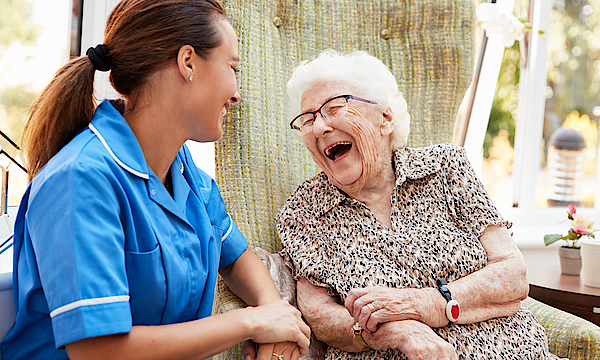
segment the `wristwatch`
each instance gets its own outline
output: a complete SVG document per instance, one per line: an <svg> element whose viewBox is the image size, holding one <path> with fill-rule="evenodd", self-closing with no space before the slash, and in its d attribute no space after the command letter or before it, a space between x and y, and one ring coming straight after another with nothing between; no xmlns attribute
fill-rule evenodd
<svg viewBox="0 0 600 360"><path fill-rule="evenodd" d="M368 348L370 348L370 347L366 342L362 336L362 332L363 330L359 323L357 321L353 326L352 328L354 332L354 335L358 342L362 345Z"/></svg>
<svg viewBox="0 0 600 360"><path fill-rule="evenodd" d="M452 298L450 290L446 287L447 283L446 279L440 278L436 280L437 289L446 300L447 301L446 310L446 316L450 322L455 322L459 319L461 311L460 306L458 302Z"/></svg>

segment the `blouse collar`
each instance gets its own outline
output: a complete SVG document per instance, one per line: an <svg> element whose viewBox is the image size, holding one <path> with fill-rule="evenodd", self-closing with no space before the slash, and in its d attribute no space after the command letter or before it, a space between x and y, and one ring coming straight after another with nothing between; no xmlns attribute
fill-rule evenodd
<svg viewBox="0 0 600 360"><path fill-rule="evenodd" d="M395 167L396 179L396 187L400 186L405 182L407 178L412 180L419 179L438 172L441 168L441 148L438 144L424 148L404 148L396 150L393 155L393 166ZM352 198L338 188L336 188L323 171L312 179L304 183L302 186L307 186L312 188L309 198L303 200L309 203L306 215L316 218L320 217L338 205L344 202L348 204L359 204L360 202Z"/></svg>

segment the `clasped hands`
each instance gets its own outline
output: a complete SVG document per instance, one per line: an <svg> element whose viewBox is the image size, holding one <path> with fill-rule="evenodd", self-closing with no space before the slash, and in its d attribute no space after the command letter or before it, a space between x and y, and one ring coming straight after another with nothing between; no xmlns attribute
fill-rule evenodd
<svg viewBox="0 0 600 360"><path fill-rule="evenodd" d="M245 308L252 312L252 323L258 328L256 335L251 340L245 341L241 350L245 360L271 360L275 358L274 353L286 360L296 360L301 356L305 355L308 349L310 342L310 328L304 323L300 311L293 307L286 300L278 300L278 301L265 305L257 307L250 307ZM293 338L295 341L285 341ZM256 344L260 345L256 351Z"/></svg>
<svg viewBox="0 0 600 360"><path fill-rule="evenodd" d="M409 360L418 359L459 359L453 347L437 335L431 328L443 326L448 323L443 311L436 306L439 302L436 297L440 296L436 289L414 289L410 288L400 289L379 286L351 290L346 298L345 305L350 314L360 325L363 329L363 338L375 350L398 349L407 356Z"/></svg>

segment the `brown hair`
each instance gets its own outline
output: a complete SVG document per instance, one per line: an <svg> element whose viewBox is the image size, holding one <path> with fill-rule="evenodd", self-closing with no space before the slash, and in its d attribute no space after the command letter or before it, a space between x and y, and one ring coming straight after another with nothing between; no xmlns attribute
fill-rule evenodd
<svg viewBox="0 0 600 360"><path fill-rule="evenodd" d="M200 57L207 58L212 50L223 42L217 22L220 16L225 19L225 10L216 0L123 0L114 8L107 21L104 42L109 51L110 81L114 88L131 102L141 92L153 73L175 63L179 49L185 45L191 45ZM96 105L93 95L93 85L95 68L88 56L83 56L70 62L61 68L35 101L25 126L23 141L27 156L29 180L33 178L46 163L79 132L89 124L93 116Z"/></svg>

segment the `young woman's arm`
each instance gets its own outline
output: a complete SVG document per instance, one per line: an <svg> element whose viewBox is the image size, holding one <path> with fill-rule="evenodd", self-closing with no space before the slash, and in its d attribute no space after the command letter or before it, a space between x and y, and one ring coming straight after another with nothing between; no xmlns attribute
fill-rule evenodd
<svg viewBox="0 0 600 360"><path fill-rule="evenodd" d="M251 250L247 250L235 263L221 270L225 280L235 293L248 303L257 307L249 307L202 319L178 324L155 326L133 326L129 333L83 339L66 345L67 353L72 360L83 359L183 359L195 359L204 358L217 354L246 340L251 340L257 343L278 343L288 341L292 343L289 347L299 346L301 354L305 354L308 348L310 331L307 325L302 321L300 312L281 299L265 267Z"/></svg>
<svg viewBox="0 0 600 360"><path fill-rule="evenodd" d="M220 270L220 273L231 290L237 295L247 304L253 306L258 306L270 303L281 299L280 295L272 280L271 276L262 262L253 251L247 249L233 264ZM276 344L261 344L257 355L256 351L254 341L249 341L244 344L242 351L244 359L250 354L250 359L271 359L274 352L281 355L284 355L285 359L290 359L295 360L300 356L306 353L307 348L299 347L299 343ZM310 330L307 326L302 329L308 338L310 338Z"/></svg>

